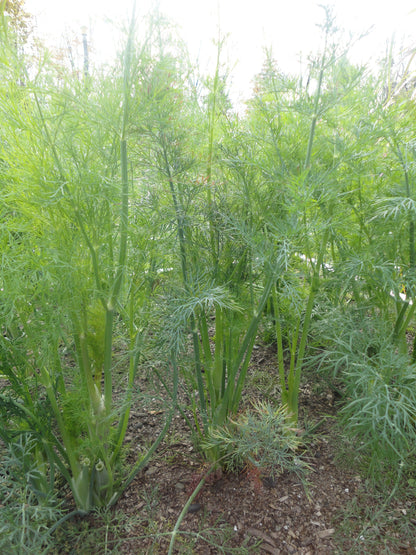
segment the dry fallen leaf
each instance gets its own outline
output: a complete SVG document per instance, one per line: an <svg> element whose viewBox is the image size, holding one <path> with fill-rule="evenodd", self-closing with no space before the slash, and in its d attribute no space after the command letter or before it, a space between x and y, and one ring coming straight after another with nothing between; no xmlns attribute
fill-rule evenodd
<svg viewBox="0 0 416 555"><path fill-rule="evenodd" d="M266 552L271 554L272 555L280 555L281 553L280 549L273 547L267 544L263 544L260 546L261 550L266 551Z"/></svg>
<svg viewBox="0 0 416 555"><path fill-rule="evenodd" d="M265 533L262 531L251 527L247 529L247 533L248 533L261 539L274 547L276 547L276 545L273 539Z"/></svg>
<svg viewBox="0 0 416 555"><path fill-rule="evenodd" d="M290 531L289 529L288 534L292 539L298 539L298 536L291 530Z"/></svg>
<svg viewBox="0 0 416 555"><path fill-rule="evenodd" d="M331 528L333 529L328 529L317 532L317 536L322 539L326 538L334 534L335 530L335 529Z"/></svg>

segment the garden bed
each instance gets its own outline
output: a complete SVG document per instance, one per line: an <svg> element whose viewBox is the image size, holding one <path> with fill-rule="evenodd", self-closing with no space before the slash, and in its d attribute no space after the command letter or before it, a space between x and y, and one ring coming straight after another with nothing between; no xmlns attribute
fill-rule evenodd
<svg viewBox="0 0 416 555"><path fill-rule="evenodd" d="M244 470L239 474L217 474L208 479L181 525L174 552L206 554L227 553L317 554L348 553L415 553L416 515L414 504L409 498L390 502L383 506L386 497L372 490L361 476L352 454L347 456L347 448L335 420L336 409L332 392L322 384L314 388L306 384L302 387L300 421L309 426L319 425L309 434L303 457L310 467L303 483L295 474L285 473L275 480ZM169 435L142 473L138 475L109 515L93 517L72 522L68 530L74 538L70 553L84 553L85 544L96 553L167 554L174 525L189 497L208 468L190 440L189 429L179 414L174 420ZM255 350L243 401L256 398L278 403L276 395L275 354L269 346ZM145 410L135 408L132 412L126 438L132 462L142 445L154 439L164 422L163 400L152 402ZM103 541L103 525L107 530L106 542ZM74 533L82 529L83 533L78 536Z"/></svg>

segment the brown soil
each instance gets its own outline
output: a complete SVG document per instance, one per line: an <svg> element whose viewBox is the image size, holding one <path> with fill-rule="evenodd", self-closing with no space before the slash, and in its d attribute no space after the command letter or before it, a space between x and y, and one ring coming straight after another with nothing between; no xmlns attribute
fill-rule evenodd
<svg viewBox="0 0 416 555"><path fill-rule="evenodd" d="M375 553L416 554L416 517L414 503L396 500L382 511L383 521L373 518L379 508L378 498L367 490L367 486L349 460L347 464L335 457L340 451L340 441L332 416L336 413L331 390L312 391L304 386L301 399L301 421L321 422L303 455L311 468L305 485L296 475L284 474L274 481L248 472L238 475L226 474L210 476L181 525L174 552L181 554L253 553L292 554ZM113 552L131 554L164 554L168 552L171 532L185 504L207 468L191 442L189 429L181 417L177 415L168 436L148 465L136 478L114 508L116 512L124 515L126 524L118 534ZM133 410L126 439L133 459L139 445L154 440L164 423L163 400L158 399L144 410ZM265 384L258 383L258 376L265 378L268 399L277 398L268 378L276 372L274 352L263 347L254 353L245 399L264 397ZM405 517L407 525L405 534L400 523ZM109 538L116 541L116 534L110 528ZM97 526L97 521L91 520L91 527Z"/></svg>

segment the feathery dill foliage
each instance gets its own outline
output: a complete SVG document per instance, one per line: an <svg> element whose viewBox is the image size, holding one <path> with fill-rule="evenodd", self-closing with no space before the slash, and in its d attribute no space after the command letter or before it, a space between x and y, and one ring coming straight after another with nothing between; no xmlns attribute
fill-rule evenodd
<svg viewBox="0 0 416 555"><path fill-rule="evenodd" d="M3 552L15 552L22 553L32 549L35 553L45 551L53 546L53 540L48 533L51 525L57 522L63 513L61 503L51 490L47 495L41 495L41 490L39 486L44 477L34 461L36 454L36 441L27 434L16 441L8 452L2 452L2 466L0 472L0 491L2 502L0 533L0 547Z"/></svg>
<svg viewBox="0 0 416 555"><path fill-rule="evenodd" d="M217 64L212 76L201 78L189 64L187 53L165 21L152 19L146 31L137 32L133 15L124 50L114 67L78 75L42 51L35 68L18 45L2 9L0 36L0 238L2 257L0 284L1 437L11 453L27 438L36 469L29 484L36 495L52 495L57 479L66 481L80 512L113 505L162 440L177 409L186 420L207 460L219 465L230 448L229 467L252 463L272 473L302 468L296 456L301 381L307 365L309 379L325 368L342 394L340 415L346 434L359 443L368 471L382 480L382 469L401 463L401 474L413 475L415 407L414 388L416 351L414 342L415 280L415 105L410 67L398 76L390 59L379 77L349 63L347 49L340 43L330 10L326 10L321 51L310 59L308 79L283 75L269 53L243 117L234 113L228 93L228 71L222 61L224 39L217 40ZM168 402L165 424L153 444L128 472L123 467L123 446L131 408L137 399L136 376L146 355ZM271 334L277 345L276 372L280 386L280 409L257 405L251 413L238 414L258 330ZM180 405L176 396L180 380L189 403Z"/></svg>
<svg viewBox="0 0 416 555"><path fill-rule="evenodd" d="M297 432L285 407L281 406L276 409L268 404L258 402L248 411L237 415L235 419L229 419L226 426L212 428L203 442L206 450L216 449L221 457L225 468L230 471L240 471L245 467L254 467L265 477L275 478L284 472L289 471L295 472L301 475L307 470L307 465L300 456L301 439Z"/></svg>
<svg viewBox="0 0 416 555"><path fill-rule="evenodd" d="M140 121L142 110L135 98L136 73L150 60L136 43L133 17L120 65L112 76L92 76L81 81L62 67L55 73L56 66L44 62L32 77L10 41L2 41L2 69L9 74L4 83L0 103L2 122L2 205L4 216L2 230L3 255L2 291L7 299L1 306L4 325L2 339L2 373L5 379L1 434L6 443L11 444L23 433L31 432L38 443L36 448L39 471L45 473L44 488L53 488L56 472L60 472L71 488L78 510L85 512L95 507L112 505L150 455L151 451L124 476L120 471L121 452L133 398L133 388L140 350L142 324L138 319L142 313L146 256L131 258L129 243L135 243L135 225L129 222L129 210L138 193L132 189L133 170L128 166L130 123ZM124 397L116 406L113 390L120 363L125 374ZM116 360L114 346L121 329L127 352L125 361ZM138 232L135 247L147 244ZM155 449L163 434L150 450ZM166 429L173 412L168 415Z"/></svg>

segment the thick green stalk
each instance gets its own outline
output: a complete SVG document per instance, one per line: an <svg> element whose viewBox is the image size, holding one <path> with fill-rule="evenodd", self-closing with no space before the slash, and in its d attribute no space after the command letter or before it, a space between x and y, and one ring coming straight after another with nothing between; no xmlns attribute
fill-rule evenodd
<svg viewBox="0 0 416 555"><path fill-rule="evenodd" d="M70 434L68 431L59 408L49 373L45 368L41 368L41 374L42 382L44 386L61 434L65 449L65 453L68 458L72 474L74 478L78 476L80 470L80 466L78 462L74 447L74 443Z"/></svg>
<svg viewBox="0 0 416 555"><path fill-rule="evenodd" d="M401 331L405 317L405 315L409 306L409 302L407 301L401 303L397 300L396 305L397 306L401 306L400 311L398 308L398 314L396 320L395 325L392 336L394 342L396 343L399 339L401 332Z"/></svg>
<svg viewBox="0 0 416 555"><path fill-rule="evenodd" d="M301 323L300 318L297 323L295 331L290 344L290 359L289 370L287 378L287 385L285 389L285 393L284 398L288 404L290 402L291 396L294 386L295 375L296 361L296 357L298 345L299 334Z"/></svg>
<svg viewBox="0 0 416 555"><path fill-rule="evenodd" d="M213 214L214 207L212 197L211 187L213 159L213 151L217 103L217 99L219 84L219 73L221 49L223 42L218 39L216 67L213 86L213 90L210 96L211 101L210 105L210 109L208 113L208 150L207 173L207 200L208 208L209 228L211 251L213 266L213 272L215 276L216 274L218 266L217 244L215 236L215 226Z"/></svg>
<svg viewBox="0 0 416 555"><path fill-rule="evenodd" d="M215 400L213 400L216 406L218 400L221 398L221 392L223 377L224 368L223 367L223 335L225 330L223 328L223 310L220 306L216 308L215 331L215 351L213 373L213 381L215 393Z"/></svg>
<svg viewBox="0 0 416 555"><path fill-rule="evenodd" d="M202 352L204 368L204 373L206 381L209 399L211 399L211 409L213 405L212 401L216 398L214 383L214 366L215 356L212 356L210 343L209 332L207 322L207 315L204 309L199 316L198 321L202 345Z"/></svg>
<svg viewBox="0 0 416 555"><path fill-rule="evenodd" d="M111 456L111 462L114 463L122 447L123 441L127 430L131 407L133 386L139 357L139 346L140 336L139 332L134 329L134 313L135 309L134 296L131 292L129 307L129 326L130 348L130 353L134 353L134 355L130 354L129 364L128 383L126 395L124 412L122 414L119 424L116 437L114 450Z"/></svg>
<svg viewBox="0 0 416 555"><path fill-rule="evenodd" d="M198 318L202 344L203 353L205 361L206 367L211 367L212 363L212 355L210 346L209 333L207 322L207 314L205 310L202 310Z"/></svg>
<svg viewBox="0 0 416 555"><path fill-rule="evenodd" d="M85 333L81 332L77 338L77 343L79 346L80 352L80 356L78 357L78 361L81 377L87 388L88 395L91 405L91 409L93 412L98 418L100 402L100 394L96 386L92 375L90 359L88 355L88 347Z"/></svg>
<svg viewBox="0 0 416 555"><path fill-rule="evenodd" d="M231 402L230 407L233 412L237 411L241 397L246 375L258 328L264 308L270 295L272 288L276 280L276 276L273 272L268 278L264 287L262 296L258 304L257 309L251 320L250 324L244 338L237 355L233 362L232 375L235 376L240 368L240 373L236 384L233 384L234 389L231 396ZM229 382L227 389L231 386Z"/></svg>
<svg viewBox="0 0 416 555"><path fill-rule="evenodd" d="M104 355L104 390L105 406L107 414L111 412L112 398L112 348L113 332L114 314L115 306L119 297L124 275L127 256L128 218L128 201L129 197L128 176L128 165L126 140L121 140L121 165L122 183L121 202L120 225L120 243L118 264L110 298L106 305Z"/></svg>
<svg viewBox="0 0 416 555"><path fill-rule="evenodd" d="M304 185L309 185L310 170L312 155L313 142L314 142L316 126L318 118L319 103L320 99L325 66L326 53L328 33L328 28L325 37L325 44L322 57L318 80L318 86L315 94L314 105L314 111L312 117L309 134L306 156L304 166L306 173L304 180ZM303 221L305 229L305 235L306 239L305 246L305 253L307 258L311 259L309 240L307 224L306 207L303 213Z"/></svg>
<svg viewBox="0 0 416 555"><path fill-rule="evenodd" d="M201 415L203 423L204 429L205 434L208 430L208 423L207 410L204 387L202 373L202 367L201 363L199 343L198 332L196 325L194 316L191 314L190 320L192 337L193 341L193 345L195 357L195 366L199 399L199 402L201 410Z"/></svg>
<svg viewBox="0 0 416 555"><path fill-rule="evenodd" d="M170 360L173 368L172 387L172 391L169 392L172 399L172 405L164 426L159 435L146 454L133 468L125 481L119 491L115 493L110 501L109 500L108 506L114 505L129 486L140 471L143 469L166 435L168 431L177 407L178 375L178 369L175 356L173 353Z"/></svg>
<svg viewBox="0 0 416 555"><path fill-rule="evenodd" d="M109 415L111 410L112 402L112 348L113 332L114 310L114 306L110 301L106 307L105 318L104 347L103 373L104 375L104 402L106 414Z"/></svg>
<svg viewBox="0 0 416 555"><path fill-rule="evenodd" d="M322 239L317 261L315 266L309 295L303 322L299 346L297 346L300 321L292 343L291 364L288 378L287 399L289 408L293 415L294 420L297 422L298 414L298 404L300 380L309 329L315 297L319 287L319 272L322 265L328 239L329 232L326 228ZM314 112L312 118L304 167L307 172L305 179L305 185L309 184L312 151L315 134L316 125L318 117L320 99L326 60L326 53L329 28L326 29L325 42L319 73L317 90L315 94L314 107ZM306 226L306 212L304 212L304 220Z"/></svg>
<svg viewBox="0 0 416 555"><path fill-rule="evenodd" d="M280 383L282 400L283 404L287 404L287 387L286 382L284 362L283 343L279 304L277 296L276 286L274 286L272 290L272 298L274 310L275 325L277 346L278 367L279 379Z"/></svg>
<svg viewBox="0 0 416 555"><path fill-rule="evenodd" d="M310 290L304 318L302 326L302 331L299 346L297 353L292 392L289 391L289 406L294 415L296 422L298 417L298 405L300 381L304 357L313 309L316 295L319 289L320 279L320 270L322 266L329 234L328 227L324 232L317 261L315 267Z"/></svg>
<svg viewBox="0 0 416 555"><path fill-rule="evenodd" d="M162 146L162 150L165 168L175 212L177 223L179 243L181 263L182 275L185 289L189 292L189 286L187 266L186 245L184 226L183 211L179 204L176 192L173 178L168 158L166 141L163 137ZM208 423L207 410L203 380L199 339L198 332L194 315L192 313L190 317L190 322L193 345L195 361L195 366L200 408L205 433L208 429Z"/></svg>
<svg viewBox="0 0 416 555"><path fill-rule="evenodd" d="M181 262L181 266L184 285L187 290L189 289L187 266L186 245L184 226L183 210L179 203L176 192L172 173L170 167L167 150L166 140L163 138L162 148L166 174L167 174L169 186L177 222L179 243Z"/></svg>
<svg viewBox="0 0 416 555"><path fill-rule="evenodd" d="M121 179L121 201L120 224L120 239L118 263L110 297L105 308L106 312L105 325L104 360L103 368L104 376L104 393L105 407L107 415L111 412L112 402L112 347L114 314L115 306L118 300L122 285L127 257L128 219L129 215L128 211L129 197L128 170L127 144L126 137L129 113L131 61L133 45L135 20L135 5L134 3L133 11L125 53L124 72L124 89L123 112L120 147Z"/></svg>
<svg viewBox="0 0 416 555"><path fill-rule="evenodd" d="M406 317L398 328L397 333L397 339L398 339L405 334L408 327L414 315L414 313L416 308L416 304L414 301L409 310Z"/></svg>
<svg viewBox="0 0 416 555"><path fill-rule="evenodd" d="M119 259L115 277L110 297L105 306L105 322L104 345L104 360L103 364L104 382L104 392L105 406L107 414L111 412L112 398L112 348L113 336L114 314L115 307L119 296L123 278L127 254L127 232L128 210L128 186L127 177L125 181L123 175L123 189L122 196L127 198L122 200L122 211L120 225L120 242ZM125 146L122 150L122 172L124 175L124 168L127 168L127 156Z"/></svg>

